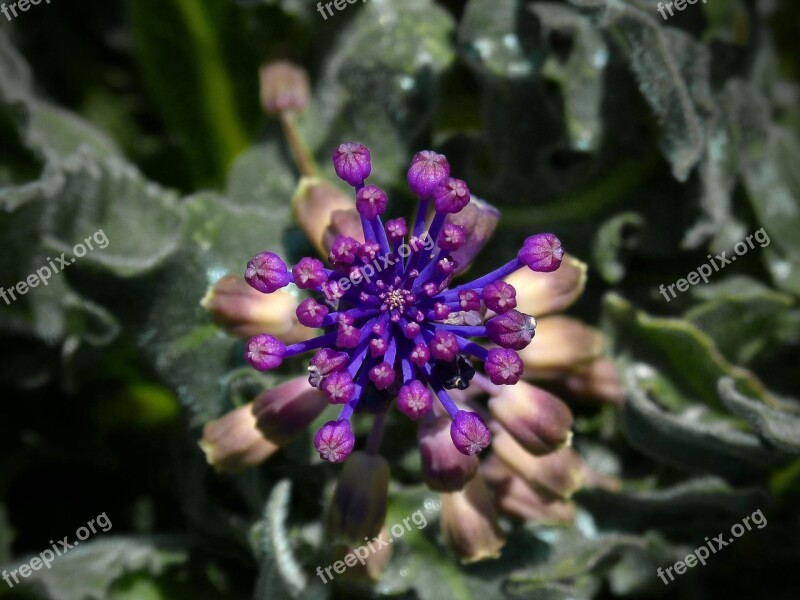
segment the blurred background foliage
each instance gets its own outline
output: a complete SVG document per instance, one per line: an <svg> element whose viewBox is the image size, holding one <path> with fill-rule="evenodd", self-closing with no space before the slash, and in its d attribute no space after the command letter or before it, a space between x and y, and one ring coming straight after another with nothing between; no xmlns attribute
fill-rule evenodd
<svg viewBox="0 0 800 600"><path fill-rule="evenodd" d="M796 598L800 541L800 393L800 202L798 2L762 0L709 0L663 21L651 0L573 0L565 3L512 0L367 0L323 20L310 0L86 0L36 5L11 22L0 21L0 284L8 288L101 227L111 242L10 305L0 304L2 414L0 426L0 564L12 568L104 511L114 527L12 590L0 584L2 598L74 599L286 598L287 569L327 565L318 521L337 468L312 459L307 436L258 469L236 476L216 477L195 445L202 425L275 382L242 367L241 342L217 330L198 303L211 283L265 248L288 254L312 251L290 220L289 203L298 177L277 123L262 115L258 103L258 67L267 59L288 57L309 69L314 96L300 129L327 176L331 149L342 140L360 140L373 150L375 182L389 189L395 214L411 210L403 172L413 152L431 146L445 153L475 194L500 207L504 216L478 267L503 263L532 231L550 230L591 267L586 294L570 313L605 329L626 391L624 408L577 408L576 445L596 470L623 478L621 491L584 490L575 527L549 528L530 523L516 529L501 560L464 568L441 548L434 526L405 537L380 585L357 589L307 586L305 597L481 598L730 597ZM770 521L666 588L654 574L760 507ZM771 240L668 304L658 292L763 226ZM397 468L388 523L431 501L412 464ZM387 450L398 465L414 444ZM280 376L303 371L298 362Z"/></svg>

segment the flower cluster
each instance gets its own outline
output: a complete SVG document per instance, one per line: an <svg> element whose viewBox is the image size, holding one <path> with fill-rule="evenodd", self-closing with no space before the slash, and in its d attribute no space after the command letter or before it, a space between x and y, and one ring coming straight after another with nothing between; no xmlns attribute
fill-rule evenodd
<svg viewBox="0 0 800 600"><path fill-rule="evenodd" d="M524 366L518 352L530 344L535 332L536 319L516 310L516 289L503 279L521 269L548 273L559 268L564 252L557 237L548 233L528 237L515 258L489 274L450 288L459 265L458 252L470 242L467 229L452 219L470 203L471 195L464 181L451 177L447 158L430 150L416 153L408 171L408 184L420 200L414 223L407 224L404 218L382 221L388 197L380 187L365 183L371 171L371 156L366 146L349 142L338 146L332 158L337 175L354 188L362 239L339 234L332 241L328 266L316 258L304 258L290 268L278 255L266 251L249 260L244 279L259 292L270 295L292 283L319 296L304 300L295 311L298 321L306 327L322 329L321 335L289 345L266 332L248 340L244 358L259 372L277 368L285 358L316 350L309 364L309 384L323 393L328 403L342 406L338 419L327 422L317 431L313 442L322 459L339 464L351 454L355 441L350 421L356 410L377 414L371 440L379 440L384 414L396 398L397 409L413 420L425 419L426 427L440 430L446 416L448 433L457 452L470 457L488 446L492 436L481 414L459 408L450 391L467 389L476 376L488 386L514 385L520 380ZM361 274L379 259L390 266L368 280ZM486 337L493 343L490 349L472 340ZM486 377L477 373L472 363L482 361Z"/></svg>

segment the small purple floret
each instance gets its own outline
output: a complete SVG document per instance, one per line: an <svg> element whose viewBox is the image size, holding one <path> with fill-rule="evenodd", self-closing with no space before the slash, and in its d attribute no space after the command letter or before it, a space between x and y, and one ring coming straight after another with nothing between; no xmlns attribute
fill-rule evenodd
<svg viewBox="0 0 800 600"><path fill-rule="evenodd" d="M564 253L560 240L554 235L550 233L542 233L527 238L518 254L520 261L532 270L536 272L551 272L558 269L563 259Z"/></svg>
<svg viewBox="0 0 800 600"><path fill-rule="evenodd" d="M326 281L326 275L323 264L320 260L312 258L304 257L292 268L292 273L295 285L302 289L317 289L320 285Z"/></svg>
<svg viewBox="0 0 800 600"><path fill-rule="evenodd" d="M276 368L282 363L283 357L286 352L286 347L284 343L273 336L266 334L259 334L249 339L246 345L245 358L248 363L255 369L259 371L267 371Z"/></svg>
<svg viewBox="0 0 800 600"><path fill-rule="evenodd" d="M356 199L356 207L359 213L368 219L373 219L383 214L386 208L387 202L387 195L382 189L374 185L367 185L358 191Z"/></svg>
<svg viewBox="0 0 800 600"><path fill-rule="evenodd" d="M375 385L376 389L383 390L389 388L394 382L396 378L396 374L390 362L384 361L371 369L369 373L369 378Z"/></svg>
<svg viewBox="0 0 800 600"><path fill-rule="evenodd" d="M491 441L491 433L482 418L477 413L460 410L454 418L450 428L451 437L455 446L462 454L469 455L473 455L479 453L489 445Z"/></svg>
<svg viewBox="0 0 800 600"><path fill-rule="evenodd" d="M350 185L354 187L361 185L371 172L371 158L369 150L363 145L358 143L342 143L335 151L333 155L334 168L338 176Z"/></svg>
<svg viewBox="0 0 800 600"><path fill-rule="evenodd" d="M413 420L417 420L429 412L432 407L432 395L430 391L422 382L415 380L401 387L398 397L397 406L399 410Z"/></svg>
<svg viewBox="0 0 800 600"><path fill-rule="evenodd" d="M312 298L308 298L301 303L296 310L296 315L300 323L306 327L313 328L321 327L324 317L329 313L329 309Z"/></svg>
<svg viewBox="0 0 800 600"><path fill-rule="evenodd" d="M330 421L323 425L314 436L314 445L319 454L321 459L331 463L341 463L349 456L353 449L355 443L355 439L350 424L349 420L341 419L343 420Z"/></svg>
<svg viewBox="0 0 800 600"><path fill-rule="evenodd" d="M332 404L347 404L352 398L355 391L355 386L348 372L344 371L337 371L329 375L324 379L320 388Z"/></svg>
<svg viewBox="0 0 800 600"><path fill-rule="evenodd" d="M281 288L286 286L290 281L287 265L277 254L270 252L262 252L254 257L248 262L245 274L246 281L255 289L263 293L272 293Z"/></svg>
<svg viewBox="0 0 800 600"><path fill-rule="evenodd" d="M502 280L498 280L484 287L483 294L483 299L486 307L498 314L502 314L517 307L515 288Z"/></svg>
<svg viewBox="0 0 800 600"><path fill-rule="evenodd" d="M455 251L461 248L464 244L466 240L466 228L460 225L445 224L439 235L437 242L440 248L450 251Z"/></svg>
<svg viewBox="0 0 800 600"><path fill-rule="evenodd" d="M467 311L480 310L481 306L481 299L479 294L473 290L464 290L459 293L459 303L462 311Z"/></svg>
<svg viewBox="0 0 800 600"><path fill-rule="evenodd" d="M458 179L450 178L436 188L433 193L436 211L441 213L454 214L460 212L470 201L470 192L465 182Z"/></svg>
<svg viewBox="0 0 800 600"><path fill-rule="evenodd" d="M536 322L534 318L516 310L512 310L489 320L486 324L487 335L491 341L506 349L521 350L530 344L535 334Z"/></svg>
<svg viewBox="0 0 800 600"><path fill-rule="evenodd" d="M423 199L430 197L434 190L449 177L450 171L450 166L445 156L429 150L417 152L413 158L407 176L408 183L412 191L419 197Z"/></svg>
<svg viewBox="0 0 800 600"><path fill-rule="evenodd" d="M491 382L497 385L514 385L519 381L524 369L523 363L520 357L514 350L501 348L494 348L489 351L487 360L485 364L485 369L490 378Z"/></svg>
<svg viewBox="0 0 800 600"><path fill-rule="evenodd" d="M449 331L438 330L435 334L433 340L430 345L431 355L436 359L448 362L455 360L459 350L458 343L455 335Z"/></svg>

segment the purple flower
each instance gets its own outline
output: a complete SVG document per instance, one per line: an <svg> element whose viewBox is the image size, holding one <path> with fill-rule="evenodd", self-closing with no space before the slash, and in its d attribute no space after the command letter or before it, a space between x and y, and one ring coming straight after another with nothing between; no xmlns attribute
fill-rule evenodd
<svg viewBox="0 0 800 600"><path fill-rule="evenodd" d="M264 253L252 268L251 285L268 293L293 281L298 287L317 293L319 297L303 301L296 313L305 326L323 329L320 336L287 346L268 336L257 336L248 343L247 360L259 371L277 367L283 359L316 350L309 367L309 383L324 393L329 403L341 405L338 420L326 423L316 434L314 443L324 461L342 462L355 445L350 420L356 411L377 415L367 450L374 453L385 420L383 414L397 398L397 409L412 419L430 419L434 401L442 405L437 414L452 421L449 435L457 453L473 455L487 447L492 437L480 414L461 410L451 390L465 390L473 379L480 387L517 383L524 367L515 350L526 347L534 336L535 319L516 310L516 290L502 279L522 268L544 271L557 269L563 254L559 240L551 234L531 236L515 259L482 277L451 287L459 263L452 255L464 246L476 246L469 236L477 229L448 222L470 203L470 193L465 182L451 177L447 158L429 150L416 154L407 175L412 190L421 200L413 224L401 218L382 222L388 199L382 189L364 182L370 171L369 150L358 144L342 144L333 156L337 175L355 187L364 243L341 235L335 238L330 251L331 269L312 259L304 258L289 272L277 256ZM487 338L502 348L488 350L472 339ZM474 361L483 362L489 378L475 373ZM487 323L483 317L487 309L495 313ZM427 221L430 204L436 207L431 221Z"/></svg>

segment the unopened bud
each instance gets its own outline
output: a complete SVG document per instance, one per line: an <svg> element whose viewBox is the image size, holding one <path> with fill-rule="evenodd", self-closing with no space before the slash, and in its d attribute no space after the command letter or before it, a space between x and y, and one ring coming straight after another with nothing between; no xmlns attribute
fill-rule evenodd
<svg viewBox="0 0 800 600"><path fill-rule="evenodd" d="M256 420L252 413L252 403L232 410L221 417L206 424L203 430L203 436L199 444L206 456L207 462L219 472L236 473L259 464L265 460L278 450L278 445L265 439L256 426Z"/></svg>
<svg viewBox="0 0 800 600"><path fill-rule="evenodd" d="M496 316L486 323L486 332L490 340L503 348L517 350L521 350L529 346L536 332L537 322L533 317L515 310L511 310L503 314Z"/></svg>
<svg viewBox="0 0 800 600"><path fill-rule="evenodd" d="M341 471L328 512L326 525L328 533L337 539L353 543L361 542L365 537L370 539L378 535L384 524L388 503L388 490L390 475L389 463L383 457L356 451L347 458Z"/></svg>
<svg viewBox="0 0 800 600"><path fill-rule="evenodd" d="M567 405L551 394L524 381L521 381L512 386L499 386L498 394L489 400L489 408L492 415L527 451L535 455L543 455L554 451L570 443L572 435L573 416Z"/></svg>
<svg viewBox="0 0 800 600"><path fill-rule="evenodd" d="M518 253L519 260L533 271L540 272L550 272L558 269L562 261L564 255L564 251L560 241L554 234L548 233L542 233L528 237L525 241L522 248Z"/></svg>
<svg viewBox="0 0 800 600"><path fill-rule="evenodd" d="M493 234L500 219L500 213L494 206L472 195L470 202L459 212L455 214L449 214L444 223L465 227L465 243L457 250L450 254L458 266L455 273L457 275L467 270L475 258L481 251Z"/></svg>
<svg viewBox="0 0 800 600"><path fill-rule="evenodd" d="M260 73L260 97L263 110L269 115L276 116L289 112L302 112L307 107L310 94L310 89L308 76L305 70L294 64L283 60L279 60L262 66Z"/></svg>
<svg viewBox="0 0 800 600"><path fill-rule="evenodd" d="M449 416L440 416L427 419L419 425L417 432L421 458L423 477L428 488L441 492L461 490L477 471L479 462L477 456L464 454L455 447L450 435L451 420Z"/></svg>
<svg viewBox="0 0 800 600"><path fill-rule="evenodd" d="M228 273L209 289L201 304L211 315L215 323L233 335L247 338L263 333L279 336L285 340L298 324L295 314L298 303L294 296L283 290L279 290L269 295L256 291L240 276Z"/></svg>
<svg viewBox="0 0 800 600"><path fill-rule="evenodd" d="M337 560L343 562L346 569L341 575L341 579L356 582L378 581L391 558L393 546L388 542L391 538L388 530L384 527L376 538L363 540L362 544L355 543L347 544L335 544L332 555L334 566Z"/></svg>
<svg viewBox="0 0 800 600"><path fill-rule="evenodd" d="M549 316L538 320L536 330L536 343L520 351L519 354L527 370L534 375L544 375L550 373L578 372L602 354L605 344L604 338L598 330L576 319L562 316Z"/></svg>
<svg viewBox="0 0 800 600"><path fill-rule="evenodd" d="M463 490L454 492L441 494L441 509L440 522L442 535L447 545L466 563L470 563L492 558L498 558L505 543L505 539L497 524L496 513L491 493L480 473L468 482Z"/></svg>
<svg viewBox="0 0 800 600"><path fill-rule="evenodd" d="M321 255L327 257L336 235L350 236L363 244L364 239L359 216L353 200L328 181L316 178L305 177L300 180L298 188L292 200L292 207L295 220Z"/></svg>
<svg viewBox="0 0 800 600"><path fill-rule="evenodd" d="M528 269L520 269L505 278L506 282L514 287L516 291L517 308L522 312L540 317L549 314L563 311L575 302L583 292L586 282L587 265L567 254L558 270L550 272L535 272Z"/></svg>
<svg viewBox="0 0 800 600"><path fill-rule="evenodd" d="M580 399L620 406L624 401L624 395L615 364L610 359L600 358L593 361L578 373L568 375L563 381L566 389Z"/></svg>
<svg viewBox="0 0 800 600"><path fill-rule="evenodd" d="M327 405L327 401L324 395L318 390L311 387L305 377L297 377L261 393L253 402L253 412L258 427L266 438L278 445L285 445L305 430L321 413Z"/></svg>

